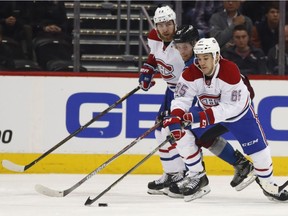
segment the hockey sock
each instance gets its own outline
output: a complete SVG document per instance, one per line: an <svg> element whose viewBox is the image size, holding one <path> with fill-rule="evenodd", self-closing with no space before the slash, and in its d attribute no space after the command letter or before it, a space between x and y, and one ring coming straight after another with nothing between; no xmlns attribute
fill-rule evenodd
<svg viewBox="0 0 288 216"><path fill-rule="evenodd" d="M227 142L224 138L220 137L218 137L213 144L209 149L211 152L223 160L232 165L236 162L238 158L237 157L235 154L235 150L234 149L231 145L231 144Z"/></svg>

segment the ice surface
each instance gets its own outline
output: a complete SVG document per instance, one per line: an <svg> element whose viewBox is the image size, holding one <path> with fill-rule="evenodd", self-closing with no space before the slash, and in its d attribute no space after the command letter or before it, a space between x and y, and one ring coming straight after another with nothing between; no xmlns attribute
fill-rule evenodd
<svg viewBox="0 0 288 216"><path fill-rule="evenodd" d="M147 194L147 182L160 177L157 175L129 175L112 188L109 192L105 194L91 206L83 206L89 195L93 198L103 191L122 175L109 175L99 174L94 176L65 197L49 197L37 193L34 189L35 184L41 184L53 189L62 190L69 188L84 177L86 175L56 174L0 174L0 216L93 216L133 216L187 216L185 215L197 216L288 216L288 203L278 203L269 201L264 195L256 183L252 184L244 190L239 192L230 187L229 182L233 176L208 176L210 181L211 192L207 195L200 199L189 202L184 202L183 199L173 199L166 196L154 195ZM287 177L275 177L277 183L283 183ZM98 203L108 203L108 207L98 207Z"/></svg>

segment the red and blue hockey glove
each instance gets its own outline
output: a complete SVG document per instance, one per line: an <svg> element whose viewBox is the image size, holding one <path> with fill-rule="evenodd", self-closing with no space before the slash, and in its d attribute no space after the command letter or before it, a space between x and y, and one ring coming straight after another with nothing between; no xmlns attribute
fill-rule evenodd
<svg viewBox="0 0 288 216"><path fill-rule="evenodd" d="M159 113L158 114L156 118L156 122L157 121L161 122L160 121L162 122L162 126L163 126L163 122L164 118L167 118L170 114L169 115L170 111L169 110L165 110Z"/></svg>
<svg viewBox="0 0 288 216"><path fill-rule="evenodd" d="M199 116L200 128L205 128L207 126L215 123L215 120L213 112L211 108L207 109L201 112L199 112Z"/></svg>
<svg viewBox="0 0 288 216"><path fill-rule="evenodd" d="M168 127L172 135L176 141L181 139L185 134L185 131L182 130L181 121L181 119L177 116L172 116L165 118L163 122L163 128Z"/></svg>
<svg viewBox="0 0 288 216"><path fill-rule="evenodd" d="M183 120L188 123L191 124L196 123L200 123L200 128L204 128L209 125L212 124L214 124L215 121L212 109L208 109L203 111L197 112L193 112L185 113L183 116Z"/></svg>
<svg viewBox="0 0 288 216"><path fill-rule="evenodd" d="M185 113L183 116L183 120L187 123L189 124L193 124L194 120L193 115L190 111L189 113Z"/></svg>
<svg viewBox="0 0 288 216"><path fill-rule="evenodd" d="M139 82L140 88L145 91L147 91L156 83L152 80L154 73L155 75L155 71L154 67L146 63L144 63L140 71Z"/></svg>

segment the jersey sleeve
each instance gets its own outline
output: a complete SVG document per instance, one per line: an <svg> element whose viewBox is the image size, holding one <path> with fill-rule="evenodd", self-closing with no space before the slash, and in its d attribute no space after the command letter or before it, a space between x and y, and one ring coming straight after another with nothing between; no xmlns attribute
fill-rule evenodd
<svg viewBox="0 0 288 216"><path fill-rule="evenodd" d="M183 114L189 111L197 94L197 85L199 78L198 80L197 74L195 77L193 71L194 70L193 65L184 70L178 81L174 96L175 96L175 98L171 103L171 113L181 117L181 113Z"/></svg>
<svg viewBox="0 0 288 216"><path fill-rule="evenodd" d="M157 47L157 43L159 43L159 41L162 41L159 37L156 30L154 29L153 29L149 32L148 37L148 45L150 49L150 54L153 54L154 56L155 52L155 51Z"/></svg>
<svg viewBox="0 0 288 216"><path fill-rule="evenodd" d="M148 39L148 46L150 50L150 52L148 56L147 62L146 63L152 66L156 69L157 67L157 63L155 57L155 55L154 55L157 48L156 46L159 41L161 41L161 40L158 36L157 31L154 29L153 29L149 32Z"/></svg>

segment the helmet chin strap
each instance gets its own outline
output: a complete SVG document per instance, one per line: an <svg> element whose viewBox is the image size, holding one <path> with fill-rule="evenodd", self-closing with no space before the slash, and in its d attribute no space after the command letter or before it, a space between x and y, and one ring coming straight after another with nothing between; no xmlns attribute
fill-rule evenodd
<svg viewBox="0 0 288 216"><path fill-rule="evenodd" d="M213 75L213 74L215 70L216 65L214 64L213 68L211 72L211 73L205 75L205 76L209 76L208 77ZM199 64L195 64L195 65L203 74L204 76L203 70L201 68Z"/></svg>
<svg viewBox="0 0 288 216"><path fill-rule="evenodd" d="M215 70L216 65L214 64L212 71L212 72L206 75L207 76L209 77L213 75Z"/></svg>
<svg viewBox="0 0 288 216"><path fill-rule="evenodd" d="M207 76L212 76L214 73L216 69L217 64L219 63L220 57L221 56L217 55L219 56L215 55L215 58L213 54L213 59L214 57L215 61L213 61L213 67L211 73L204 75ZM203 72L199 64L200 63L195 62L197 61L197 58L195 58L194 60L194 64L203 74Z"/></svg>
<svg viewBox="0 0 288 216"><path fill-rule="evenodd" d="M213 67L211 71L211 73L204 75L209 77L213 75L216 69L216 67L219 61L216 59L213 63ZM202 69L201 68L201 67L196 65L202 72L203 73Z"/></svg>
<svg viewBox="0 0 288 216"><path fill-rule="evenodd" d="M214 73L216 69L216 67L219 62L219 56L218 58L219 54L218 56L216 54L215 57L215 61L213 63L213 68L210 74L205 75L208 76L212 76Z"/></svg>

